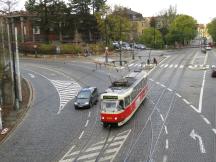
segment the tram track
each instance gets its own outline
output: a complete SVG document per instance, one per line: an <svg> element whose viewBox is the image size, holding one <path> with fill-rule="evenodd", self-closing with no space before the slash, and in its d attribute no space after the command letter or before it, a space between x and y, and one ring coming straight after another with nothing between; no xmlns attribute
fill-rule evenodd
<svg viewBox="0 0 216 162"><path fill-rule="evenodd" d="M158 99L153 109L146 122L146 123L143 128L140 132L136 139L134 144L130 147L126 154L126 159L125 157L124 162L126 162L129 158L129 157L139 140L139 139L144 131L144 130L146 127L148 123L149 122L151 121L151 117L157 108L164 94L164 93L168 90L164 87L162 92L158 98ZM165 84L170 84L172 80L175 77L173 77L177 70L176 68L171 74L169 78L166 82ZM151 86L149 90L149 94L152 91L153 87L153 86L157 85L155 82L155 85ZM162 71L159 76L156 77L158 78L154 80L156 80L160 78L163 73ZM168 61L171 62L177 59L177 57L173 58L172 59ZM181 63L183 62L185 58L182 58L180 62ZM148 157L150 157L151 153L151 151L149 155ZM190 58L194 56L192 54L192 56ZM173 92L174 98L175 96ZM151 143L151 147L152 149L152 145ZM174 103L169 104L171 105ZM165 71L165 70L166 69L162 70ZM185 70L186 69L182 70L185 71Z"/></svg>

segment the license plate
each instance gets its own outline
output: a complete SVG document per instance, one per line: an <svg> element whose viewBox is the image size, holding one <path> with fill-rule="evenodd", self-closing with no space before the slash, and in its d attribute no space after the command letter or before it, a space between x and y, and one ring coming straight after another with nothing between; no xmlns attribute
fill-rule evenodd
<svg viewBox="0 0 216 162"><path fill-rule="evenodd" d="M107 119L112 119L112 117L107 117Z"/></svg>

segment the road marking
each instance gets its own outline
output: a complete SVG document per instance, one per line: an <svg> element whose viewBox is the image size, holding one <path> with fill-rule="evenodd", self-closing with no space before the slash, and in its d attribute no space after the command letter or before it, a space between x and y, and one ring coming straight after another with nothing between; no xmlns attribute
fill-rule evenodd
<svg viewBox="0 0 216 162"><path fill-rule="evenodd" d="M214 65L212 65L212 68L215 68L216 66Z"/></svg>
<svg viewBox="0 0 216 162"><path fill-rule="evenodd" d="M169 147L168 139L166 139L166 147L164 148L168 149Z"/></svg>
<svg viewBox="0 0 216 162"><path fill-rule="evenodd" d="M204 64L208 63L207 62L208 56L208 52L207 52L205 57Z"/></svg>
<svg viewBox="0 0 216 162"><path fill-rule="evenodd" d="M81 139L84 133L84 131L82 131L79 137L79 139Z"/></svg>
<svg viewBox="0 0 216 162"><path fill-rule="evenodd" d="M205 122L209 125L211 124L209 120L205 117L202 115L201 116Z"/></svg>
<svg viewBox="0 0 216 162"><path fill-rule="evenodd" d="M191 64L194 64L194 62L196 58L196 56L197 56L199 52L196 52L196 53L193 58L191 62Z"/></svg>
<svg viewBox="0 0 216 162"><path fill-rule="evenodd" d="M28 73L31 78L35 78L35 75L34 75L30 73Z"/></svg>
<svg viewBox="0 0 216 162"><path fill-rule="evenodd" d="M192 105L189 106L196 111L198 113L199 113L198 109L194 106Z"/></svg>
<svg viewBox="0 0 216 162"><path fill-rule="evenodd" d="M176 64L175 67L176 69L178 66L178 64Z"/></svg>
<svg viewBox="0 0 216 162"><path fill-rule="evenodd" d="M163 158L163 162L167 162L167 155L164 155Z"/></svg>
<svg viewBox="0 0 216 162"><path fill-rule="evenodd" d="M183 100L186 104L190 104L190 102L188 100L184 99Z"/></svg>
<svg viewBox="0 0 216 162"><path fill-rule="evenodd" d="M168 134L167 126L165 124L164 126L166 135L167 134Z"/></svg>
<svg viewBox="0 0 216 162"><path fill-rule="evenodd" d="M157 82L155 83L159 85L161 83Z"/></svg>
<svg viewBox="0 0 216 162"><path fill-rule="evenodd" d="M183 68L184 66L185 65L180 65L180 68Z"/></svg>
<svg viewBox="0 0 216 162"><path fill-rule="evenodd" d="M172 92L173 90L169 88L168 87L168 91Z"/></svg>
<svg viewBox="0 0 216 162"><path fill-rule="evenodd" d="M86 128L88 126L89 120L87 120L85 126Z"/></svg>
<svg viewBox="0 0 216 162"><path fill-rule="evenodd" d="M168 67L168 65L167 63L164 67L166 67L164 68Z"/></svg>
<svg viewBox="0 0 216 162"><path fill-rule="evenodd" d="M168 67L171 68L173 67L173 64L172 64Z"/></svg>
<svg viewBox="0 0 216 162"><path fill-rule="evenodd" d="M203 80L201 89L200 93L199 104L198 112L201 113L202 111L202 104L203 98L203 94L205 83L206 71L205 71L203 76Z"/></svg>
<svg viewBox="0 0 216 162"><path fill-rule="evenodd" d="M216 135L216 129L214 128L212 130Z"/></svg>
<svg viewBox="0 0 216 162"><path fill-rule="evenodd" d="M134 65L135 64L133 63L128 66L130 67Z"/></svg>
<svg viewBox="0 0 216 162"><path fill-rule="evenodd" d="M182 97L180 94L176 93L176 94L179 98L183 98Z"/></svg>
<svg viewBox="0 0 216 162"><path fill-rule="evenodd" d="M160 85L165 88L166 86L163 84Z"/></svg>
<svg viewBox="0 0 216 162"><path fill-rule="evenodd" d="M91 112L89 112L88 117L92 116L91 115Z"/></svg>
<svg viewBox="0 0 216 162"><path fill-rule="evenodd" d="M159 66L162 67L165 65L163 64L161 65Z"/></svg>
<svg viewBox="0 0 216 162"><path fill-rule="evenodd" d="M152 81L154 80L150 78L149 80Z"/></svg>
<svg viewBox="0 0 216 162"><path fill-rule="evenodd" d="M164 119L161 113L160 116L162 120L163 122L164 120Z"/></svg>
<svg viewBox="0 0 216 162"><path fill-rule="evenodd" d="M201 154L202 153L206 153L206 151L203 143L202 138L200 135L196 134L194 129L193 129L190 134L191 138L194 138L192 139L197 140L198 138L200 149Z"/></svg>

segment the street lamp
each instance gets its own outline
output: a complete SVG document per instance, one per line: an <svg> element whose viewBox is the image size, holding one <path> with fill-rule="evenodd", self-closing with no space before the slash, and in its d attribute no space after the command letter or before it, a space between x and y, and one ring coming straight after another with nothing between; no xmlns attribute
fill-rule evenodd
<svg viewBox="0 0 216 162"><path fill-rule="evenodd" d="M122 66L122 41L120 41L120 66Z"/></svg>
<svg viewBox="0 0 216 162"><path fill-rule="evenodd" d="M104 18L105 28L105 39L106 43L105 52L105 63L108 63L108 42L107 29L107 20L106 13L103 18Z"/></svg>

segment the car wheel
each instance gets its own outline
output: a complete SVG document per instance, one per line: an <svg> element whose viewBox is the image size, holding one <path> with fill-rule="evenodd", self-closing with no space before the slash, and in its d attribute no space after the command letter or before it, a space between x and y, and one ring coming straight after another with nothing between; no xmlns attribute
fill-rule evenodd
<svg viewBox="0 0 216 162"><path fill-rule="evenodd" d="M93 105L91 101L89 104L89 108L91 108Z"/></svg>

